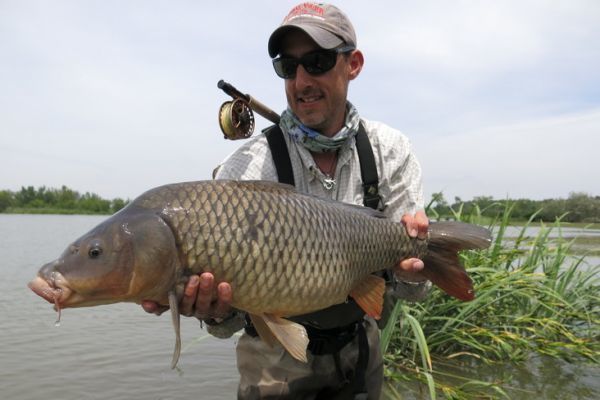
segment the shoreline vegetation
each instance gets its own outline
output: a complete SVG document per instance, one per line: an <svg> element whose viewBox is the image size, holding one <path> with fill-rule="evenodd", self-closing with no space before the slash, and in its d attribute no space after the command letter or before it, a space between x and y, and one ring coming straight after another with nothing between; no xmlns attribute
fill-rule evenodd
<svg viewBox="0 0 600 400"><path fill-rule="evenodd" d="M517 228L518 233L509 238L505 233L516 226L512 222L513 203L503 203L503 210L496 204L497 217L489 219L477 205L466 214L463 207L451 210L452 218L493 228L494 238L490 249L461 253L462 260L474 283L476 298L470 302L459 302L434 288L424 302L411 304L398 301L388 325L382 332L388 398L394 399L415 398L475 399L548 398L596 398L594 388L585 387L574 397L565 397L564 387L557 383L556 375L533 377L534 385L521 380L510 371L526 370L539 361L549 365L581 365L600 370L600 265L597 260L588 261L587 257L599 253L576 251L577 239L562 236L560 231L567 226L560 217L550 224L537 224L531 237L537 213ZM597 251L600 237L586 237L583 241ZM435 214L435 203L430 203L427 215ZM484 375L483 370L493 371Z"/></svg>
<svg viewBox="0 0 600 400"><path fill-rule="evenodd" d="M578 192L572 192L567 199L558 198L541 200L515 199L496 200L488 196L478 196L468 201L456 196L453 203L448 202L441 191L433 194L427 209L428 215L433 219L457 219L457 214L466 215L476 213L485 221L501 216L505 212L509 212L511 224L519 226L526 224L535 226L560 219L564 227L585 227L593 229L600 229L600 197ZM60 189L42 186L38 188L31 186L23 187L18 191L0 190L0 213L15 214L87 214L110 215L125 207L130 200L121 198L105 199L96 194L87 192L82 194L63 185Z"/></svg>
<svg viewBox="0 0 600 400"><path fill-rule="evenodd" d="M0 213L13 214L59 214L72 215L76 214L89 215L110 215L122 209L129 201L119 198L109 200L101 198L99 195L87 192L82 194L63 185L60 189L52 188L48 188L44 186L35 189L33 186L22 187L20 191L0 190Z"/></svg>
<svg viewBox="0 0 600 400"><path fill-rule="evenodd" d="M600 197L574 192L566 199L536 201L530 200L496 200L486 197L465 201L457 198L451 205L439 193L434 195L426 211L431 219L451 219L478 224L494 230L494 239L489 249L462 253L461 257L473 281L477 297L472 302L462 302L445 295L435 287L424 302L411 304L398 301L387 326L382 332L382 348L385 355L386 393L388 398L507 399L528 393L539 398L558 398L556 393L549 393L552 384L541 384L541 389L524 388L515 376L507 375L506 364L525 369L535 360L546 358L569 364L600 368L600 266L597 258L600 254L600 234L561 233L564 228L600 229ZM0 191L0 213L112 214L129 203L123 199L105 200L94 194L81 194L64 186L59 189L27 187L18 192ZM478 374L485 369L497 370L495 374L484 376Z"/></svg>

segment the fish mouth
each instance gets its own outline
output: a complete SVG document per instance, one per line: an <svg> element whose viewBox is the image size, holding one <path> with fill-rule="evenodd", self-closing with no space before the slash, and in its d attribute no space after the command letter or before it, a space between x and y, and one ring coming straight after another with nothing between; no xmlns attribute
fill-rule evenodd
<svg viewBox="0 0 600 400"><path fill-rule="evenodd" d="M49 302L54 304L56 312L68 305L68 300L73 292L66 284L64 277L57 270L50 273L48 278L45 278L39 275L30 282L29 282L28 287L36 294Z"/></svg>

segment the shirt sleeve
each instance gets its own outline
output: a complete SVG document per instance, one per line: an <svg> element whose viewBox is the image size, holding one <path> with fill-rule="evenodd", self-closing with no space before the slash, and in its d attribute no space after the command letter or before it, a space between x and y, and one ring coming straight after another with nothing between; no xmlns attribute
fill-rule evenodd
<svg viewBox="0 0 600 400"><path fill-rule="evenodd" d="M260 180L277 181L277 175L275 169L274 164L266 138L263 134L251 139L230 155L215 169L214 178L219 179L246 180Z"/></svg>
<svg viewBox="0 0 600 400"><path fill-rule="evenodd" d="M404 214L414 214L415 212L424 208L421 166L412 150L409 140L398 131L397 134L388 133L387 136L392 136L387 138L384 135L381 140L387 139L388 143L381 143L382 170L382 179L385 186L385 197L384 199L386 207L385 212L390 218L399 221Z"/></svg>
<svg viewBox="0 0 600 400"><path fill-rule="evenodd" d="M399 222L404 214L413 214L417 211L424 209L422 178L421 167L416 156L414 155L410 142L407 137L400 132L383 124L374 122L367 122L370 139L377 150L377 154L380 179L380 188L385 204L385 214L393 220ZM424 299L430 291L431 283L427 281L420 283L407 283L399 281L392 285L395 297L408 301L419 301Z"/></svg>

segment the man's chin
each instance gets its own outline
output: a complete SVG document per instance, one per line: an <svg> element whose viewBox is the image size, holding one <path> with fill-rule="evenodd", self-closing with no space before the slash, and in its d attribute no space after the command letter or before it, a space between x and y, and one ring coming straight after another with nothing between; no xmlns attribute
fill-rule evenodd
<svg viewBox="0 0 600 400"><path fill-rule="evenodd" d="M326 121L324 117L319 113L308 113L304 112L306 113L302 113L301 112L302 116L297 116L302 124L307 127L318 132L322 132L326 126Z"/></svg>

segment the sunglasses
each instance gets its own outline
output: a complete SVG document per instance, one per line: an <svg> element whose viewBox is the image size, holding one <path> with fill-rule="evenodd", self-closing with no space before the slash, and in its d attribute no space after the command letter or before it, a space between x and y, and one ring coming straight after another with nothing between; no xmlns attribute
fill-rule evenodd
<svg viewBox="0 0 600 400"><path fill-rule="evenodd" d="M295 79L297 68L300 64L310 75L320 75L332 69L336 64L338 54L352 51L356 48L352 46L346 46L329 50L317 50L306 54L299 58L283 56L273 59L273 66L278 76L284 79Z"/></svg>

